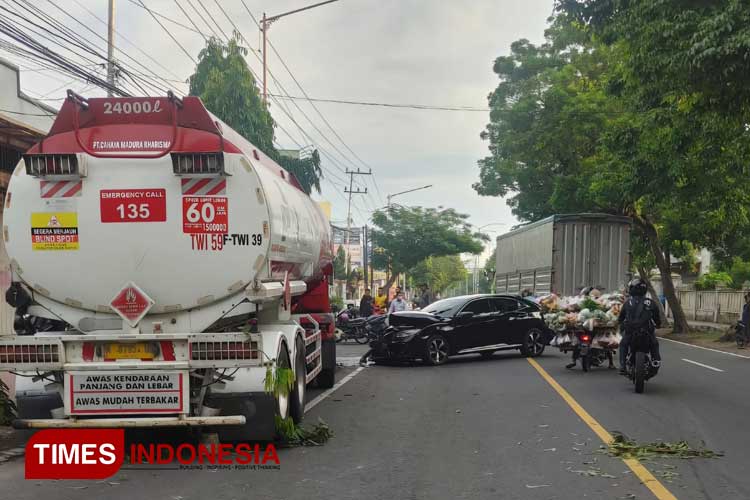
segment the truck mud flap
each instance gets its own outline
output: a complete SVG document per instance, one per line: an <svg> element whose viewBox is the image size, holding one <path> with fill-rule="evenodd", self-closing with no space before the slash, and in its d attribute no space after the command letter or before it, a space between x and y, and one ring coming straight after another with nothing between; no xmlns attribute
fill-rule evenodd
<svg viewBox="0 0 750 500"><path fill-rule="evenodd" d="M63 403L62 399L58 393L17 394L16 399L18 410L18 417L22 419L47 419L51 418L51 410L62 407Z"/></svg>
<svg viewBox="0 0 750 500"><path fill-rule="evenodd" d="M220 409L220 415L244 415L246 420L244 425L211 428L212 432L218 433L221 442L260 441L273 441L276 435L275 424L276 402L273 395L262 393L215 394L207 395L203 405Z"/></svg>

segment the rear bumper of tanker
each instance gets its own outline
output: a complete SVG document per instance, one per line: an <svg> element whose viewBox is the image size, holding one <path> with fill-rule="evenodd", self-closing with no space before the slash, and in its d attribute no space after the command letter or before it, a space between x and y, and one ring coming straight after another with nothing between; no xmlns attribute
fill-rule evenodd
<svg viewBox="0 0 750 500"><path fill-rule="evenodd" d="M261 337L242 333L166 335L137 335L126 338L120 335L58 335L7 337L0 340L0 371L18 372L39 377L35 383L28 377L18 389L16 396L19 418L12 423L18 429L65 428L231 427L262 435L273 432L273 420L264 416L273 414L274 398L263 391L263 382L274 357L262 352ZM190 382L197 374L196 370L234 371L232 379L214 385L218 390L206 395L199 407L195 406L195 388L191 391ZM155 347L150 360L134 359L121 360L106 359L112 345L139 348L145 345ZM148 403L139 403L141 408L127 407L127 403L107 403L106 398L124 400L140 398L153 399L154 394L167 394L177 403L172 407L148 407ZM143 379L146 374L150 380L159 380L144 389L130 380ZM52 372L61 375L62 382L47 383ZM46 380L41 380L41 374L47 374ZM118 408L106 404L122 404Z"/></svg>

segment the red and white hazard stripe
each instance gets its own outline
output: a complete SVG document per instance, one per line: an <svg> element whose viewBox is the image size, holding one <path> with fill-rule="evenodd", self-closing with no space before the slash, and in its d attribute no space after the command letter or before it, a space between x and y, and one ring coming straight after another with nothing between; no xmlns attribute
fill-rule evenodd
<svg viewBox="0 0 750 500"><path fill-rule="evenodd" d="M40 192L42 198L54 198L77 197L81 196L82 188L82 180L61 181L46 181L42 180L40 184Z"/></svg>
<svg viewBox="0 0 750 500"><path fill-rule="evenodd" d="M182 178L182 195L201 195L205 196L226 195L226 179L222 177L217 178Z"/></svg>

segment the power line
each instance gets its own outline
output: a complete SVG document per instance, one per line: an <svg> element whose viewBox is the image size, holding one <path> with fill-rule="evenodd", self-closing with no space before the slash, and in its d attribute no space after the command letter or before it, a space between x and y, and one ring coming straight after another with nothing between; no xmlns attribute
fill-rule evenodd
<svg viewBox="0 0 750 500"><path fill-rule="evenodd" d="M127 0L132 4L146 10L153 16L158 17L166 21L192 32L200 33L199 31L197 32L192 28L182 23L164 15L150 8L145 6L141 0Z"/></svg>
<svg viewBox="0 0 750 500"><path fill-rule="evenodd" d="M230 39L222 29L221 27L214 18L213 16L203 3L202 0L195 0L206 13L209 19L213 22L224 37L227 41Z"/></svg>
<svg viewBox="0 0 750 500"><path fill-rule="evenodd" d="M152 10L147 7L143 2L143 0L137 0L143 8L147 10L151 16L161 27L169 36L179 47L192 62L197 66L197 62L192 56L182 45L161 22L156 16Z"/></svg>
<svg viewBox="0 0 750 500"><path fill-rule="evenodd" d="M179 79L179 76L175 74L146 52L126 37L115 28L115 32L120 38L133 47L140 53L161 68L170 74L175 78ZM90 15L99 21L103 25L107 26L108 22L102 19L83 5L77 0L73 0L76 4ZM164 81L175 81L180 82L180 80L169 80L159 77ZM118 51L126 54L121 48L117 48ZM155 77L157 73L152 72ZM47 0L49 1L51 4L51 0ZM134 58L128 57L132 59Z"/></svg>
<svg viewBox="0 0 750 500"><path fill-rule="evenodd" d="M174 0L174 2L183 14L193 26L195 30L199 32L206 42L209 39L203 34L195 23L180 4L179 0Z"/></svg>
<svg viewBox="0 0 750 500"><path fill-rule="evenodd" d="M201 13L193 4L191 0L187 0L187 1L190 6L198 15L203 22L217 39L221 39L220 38L218 34L213 28L206 20ZM204 37L205 39L205 34Z"/></svg>
<svg viewBox="0 0 750 500"><path fill-rule="evenodd" d="M359 101L336 99L308 98L308 97L291 96L275 95L275 97L292 100L307 100L315 102L331 103L366 106L370 106L394 108L401 108L425 110L455 111L478 112L489 112L491 108L481 108L465 106L442 106L415 104L404 104L377 102Z"/></svg>
<svg viewBox="0 0 750 500"><path fill-rule="evenodd" d="M269 39L268 43L283 66L303 94L308 97L308 101L318 115L334 135L355 158L364 166L372 171L372 168L362 160L342 138L313 102L311 102L307 93L293 73L271 41ZM248 7L244 0L241 0L242 5L257 27L262 30L263 29ZM382 197L374 175L372 175L372 180L378 194L382 201ZM352 161L331 143L335 150L347 161ZM288 92L282 89L285 94L289 96ZM319 133L323 134L313 125ZM323 137L330 143L324 135ZM301 109L299 110L306 116ZM312 122L306 117L308 121Z"/></svg>

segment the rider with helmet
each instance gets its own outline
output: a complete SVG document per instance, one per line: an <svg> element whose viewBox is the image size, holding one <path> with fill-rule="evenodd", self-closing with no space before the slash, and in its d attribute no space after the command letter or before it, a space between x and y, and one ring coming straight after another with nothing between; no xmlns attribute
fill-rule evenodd
<svg viewBox="0 0 750 500"><path fill-rule="evenodd" d="M650 350L655 372L657 371L661 360L658 341L655 334L655 329L661 326L661 322L658 307L655 302L646 296L647 288L646 282L640 278L634 278L628 285L628 292L629 296L622 308L619 315L619 320L622 339L620 345L620 373L625 375L625 360L633 335L640 330L645 330L649 337Z"/></svg>

